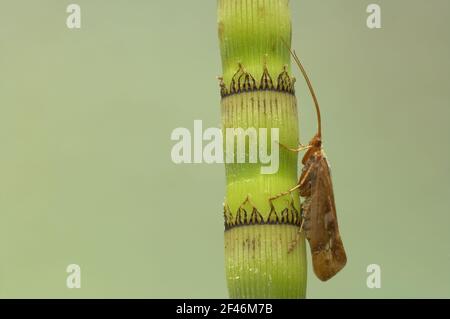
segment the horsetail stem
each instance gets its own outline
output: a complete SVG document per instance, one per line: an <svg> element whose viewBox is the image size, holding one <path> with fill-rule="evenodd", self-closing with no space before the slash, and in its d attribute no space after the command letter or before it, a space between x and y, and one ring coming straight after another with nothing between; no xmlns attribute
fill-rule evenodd
<svg viewBox="0 0 450 319"><path fill-rule="evenodd" d="M306 289L306 268L305 241L303 235L291 253L287 248L296 238L301 220L299 196L297 192L281 197L271 204L270 197L292 188L297 182L297 154L280 147L278 170L272 174L261 174L262 163L225 163L227 184L224 207L225 225L225 257L226 275L230 298L304 298ZM298 120L296 100L294 93L294 80L290 75L290 55L282 40L291 43L291 24L288 0L218 0L218 28L223 71L223 76L220 83L222 122L224 132L225 146L229 137L225 133L226 129L242 128L267 129L268 135L266 139L271 140L271 129L278 129L279 143L295 147L298 142ZM249 158L249 146L246 144L245 159ZM269 152L273 150L273 146L269 146ZM257 140L258 149L261 143Z"/></svg>

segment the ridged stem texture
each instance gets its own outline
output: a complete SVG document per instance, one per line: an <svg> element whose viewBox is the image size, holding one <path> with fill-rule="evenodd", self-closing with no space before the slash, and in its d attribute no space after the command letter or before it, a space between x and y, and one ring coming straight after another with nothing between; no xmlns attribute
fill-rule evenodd
<svg viewBox="0 0 450 319"><path fill-rule="evenodd" d="M269 197L294 187L297 183L298 154L279 147L279 168L274 174L261 174L261 167L268 164L259 163L226 163L226 189L225 208L226 212L225 249L225 260L226 276L230 298L304 298L306 291L306 267L305 240L303 236L298 237L300 204L298 192L279 198L270 205ZM291 24L288 0L218 0L218 26L223 72L223 86L227 88L236 80L236 73L242 68L244 74L249 74L256 82L256 86L224 96L221 101L221 105L224 145L227 145L226 129L266 129L269 155L272 150L270 146L272 128L278 129L278 142L296 148L298 141L298 119L296 98L293 94L274 85L268 89L261 89L259 85L264 72L268 73L274 84L281 73L290 71L290 55L282 40L289 45L291 41ZM287 250L297 237L297 243L292 251ZM248 143L245 150L247 160L250 149ZM261 145L258 139L258 150Z"/></svg>

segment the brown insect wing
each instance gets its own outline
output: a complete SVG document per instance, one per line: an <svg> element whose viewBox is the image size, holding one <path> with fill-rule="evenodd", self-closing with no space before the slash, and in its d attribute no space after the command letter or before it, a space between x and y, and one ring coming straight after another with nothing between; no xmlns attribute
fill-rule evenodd
<svg viewBox="0 0 450 319"><path fill-rule="evenodd" d="M310 159L305 167L307 169L304 173L309 175L303 179L309 183L304 183L303 189L304 193L310 187L310 197L308 200L308 205L304 212L307 218L307 228L305 229L311 250L314 271L318 278L325 281L331 278L345 266L346 262L346 255L340 235L338 225L329 165L322 151L317 151Z"/></svg>

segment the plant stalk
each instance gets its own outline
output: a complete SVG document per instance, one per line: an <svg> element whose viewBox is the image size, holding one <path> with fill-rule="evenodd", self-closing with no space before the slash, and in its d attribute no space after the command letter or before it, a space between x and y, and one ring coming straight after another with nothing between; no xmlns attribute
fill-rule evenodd
<svg viewBox="0 0 450 319"><path fill-rule="evenodd" d="M245 154L246 163L225 163L227 187L224 206L225 226L225 264L228 289L231 298L304 298L306 293L306 258L305 239L301 235L293 250L289 252L289 247L297 237L301 220L299 195L297 191L271 202L270 197L290 189L297 184L298 154L279 147L279 166L277 172L270 174L261 174L262 163L248 163L251 148L246 143ZM267 129L268 152L274 152L274 145L270 145L272 129L278 129L278 143L293 147L298 145L298 123L297 104L294 92L294 79L290 74L290 55L283 42L291 44L291 20L288 0L218 0L218 25L223 74L220 85L222 98L221 105L224 145L233 137L226 134L227 129ZM257 149L261 147L261 141L257 139ZM236 142L232 152L237 153ZM230 150L224 149L225 154Z"/></svg>

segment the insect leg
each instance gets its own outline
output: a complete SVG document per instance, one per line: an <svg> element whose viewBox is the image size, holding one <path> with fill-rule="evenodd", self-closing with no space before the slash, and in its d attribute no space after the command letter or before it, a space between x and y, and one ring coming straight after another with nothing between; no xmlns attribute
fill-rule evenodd
<svg viewBox="0 0 450 319"><path fill-rule="evenodd" d="M283 196L290 194L296 190L300 187L300 184L297 184L296 186L285 192L280 193L269 198L270 205L272 206L272 204L273 200L277 199Z"/></svg>
<svg viewBox="0 0 450 319"><path fill-rule="evenodd" d="M294 249L298 243L300 239L301 234L303 230L303 228L305 221L304 209L302 209L302 221L298 231L297 231L295 239L292 240L289 244L288 249L288 253L291 253Z"/></svg>
<svg viewBox="0 0 450 319"><path fill-rule="evenodd" d="M300 143L298 148L290 148L287 146L281 143L278 143L280 146L290 151L295 152L299 152L305 150L306 150L312 147L311 145L304 145Z"/></svg>

